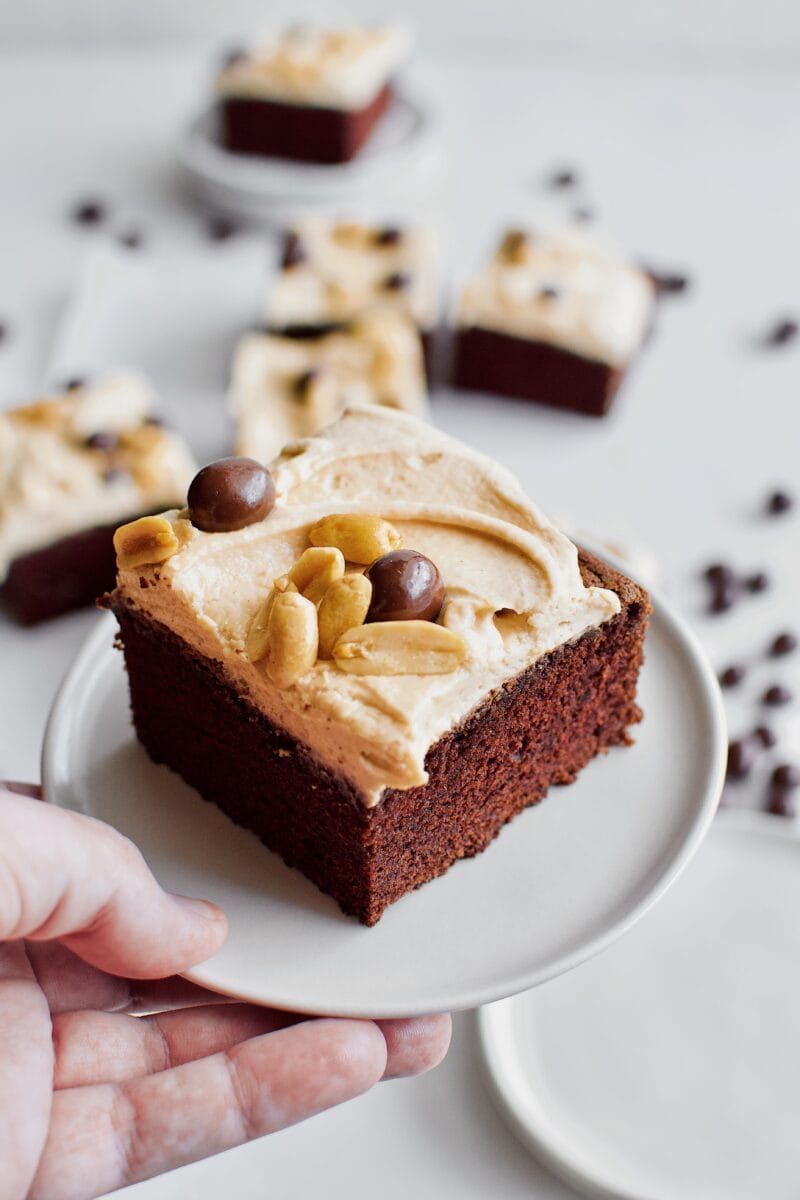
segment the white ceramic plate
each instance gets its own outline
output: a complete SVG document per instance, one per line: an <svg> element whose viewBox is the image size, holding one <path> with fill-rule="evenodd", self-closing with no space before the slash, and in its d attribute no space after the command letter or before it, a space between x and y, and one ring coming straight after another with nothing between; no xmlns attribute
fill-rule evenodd
<svg viewBox="0 0 800 1200"><path fill-rule="evenodd" d="M248 219L284 219L284 213L323 206L363 204L376 194L385 210L387 194L395 206L404 199L404 193L432 179L441 165L442 147L435 110L427 101L399 93L362 151L350 163L326 165L234 154L224 149L217 140L216 116L212 108L194 120L178 146L178 160L187 183L200 200Z"/></svg>
<svg viewBox="0 0 800 1200"><path fill-rule="evenodd" d="M482 856L456 864L447 874L398 901L371 930L344 916L333 902L165 768L153 765L137 742L130 722L123 656L112 647L115 623L105 615L79 654L56 699L45 740L42 777L49 800L103 818L134 839L159 879L172 891L215 899L230 916L230 937L216 956L191 971L192 978L214 989L267 1004L314 1013L390 1016L472 1007L519 992L566 971L602 949L632 925L667 888L697 849L714 811L721 785L725 747L724 722L716 681L690 633L662 602L656 600L639 695L646 714L632 748L615 750L591 763L571 787L554 789L543 803L516 818Z"/></svg>
<svg viewBox="0 0 800 1200"><path fill-rule="evenodd" d="M479 1017L482 1047L496 1098L521 1139L553 1170L584 1193L610 1200L797 1200L800 1171L800 1142L797 1136L797 1083L800 1066L800 922L800 840L790 822L760 814L721 814L687 874L648 918L608 953L549 986L484 1008Z"/></svg>

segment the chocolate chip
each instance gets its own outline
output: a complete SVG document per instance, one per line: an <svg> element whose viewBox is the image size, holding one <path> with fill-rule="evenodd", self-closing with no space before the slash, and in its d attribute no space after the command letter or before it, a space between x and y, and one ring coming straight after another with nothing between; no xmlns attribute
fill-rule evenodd
<svg viewBox="0 0 800 1200"><path fill-rule="evenodd" d="M366 618L367 622L406 620L413 619L435 621L441 610L445 597L445 588L438 569L432 561L420 553L412 550L397 550L384 555L373 562L366 572L373 589L370 607Z"/></svg>
<svg viewBox="0 0 800 1200"><path fill-rule="evenodd" d="M794 803L790 793L782 789L773 788L770 792L767 808L768 812L773 815L788 818L793 818L796 814Z"/></svg>
<svg viewBox="0 0 800 1200"><path fill-rule="evenodd" d="M709 613L718 614L728 610L734 605L740 594L738 582L733 581L715 584L708 608Z"/></svg>
<svg viewBox="0 0 800 1200"><path fill-rule="evenodd" d="M775 637L770 645L769 652L771 656L780 656L792 653L797 647L797 637L792 633L787 631L780 634Z"/></svg>
<svg viewBox="0 0 800 1200"><path fill-rule="evenodd" d="M744 585L747 591L751 593L759 593L767 590L770 581L768 575L763 572L756 572L744 578Z"/></svg>
<svg viewBox="0 0 800 1200"><path fill-rule="evenodd" d="M272 509L275 501L275 487L271 476L265 467L251 458L241 457L229 457L215 461L201 469L193 479L188 492L188 504L190 520L195 527L207 532L227 532L242 528L265 518Z"/></svg>
<svg viewBox="0 0 800 1200"><path fill-rule="evenodd" d="M290 269L303 263L306 259L306 253L300 238L297 234L291 232L286 235L284 243L281 265L281 269Z"/></svg>
<svg viewBox="0 0 800 1200"><path fill-rule="evenodd" d="M726 688L736 687L744 678L746 674L746 668L739 664L733 664L721 672L719 679L721 687Z"/></svg>
<svg viewBox="0 0 800 1200"><path fill-rule="evenodd" d="M311 368L302 373L296 378L293 389L295 396L299 399L306 399L308 395L309 390L320 375L319 369Z"/></svg>
<svg viewBox="0 0 800 1200"><path fill-rule="evenodd" d="M732 568L726 564L717 562L706 567L703 574L705 579L712 584L718 584L731 583L735 582L736 577Z"/></svg>
<svg viewBox="0 0 800 1200"><path fill-rule="evenodd" d="M411 281L411 275L407 272L398 271L391 274L386 277L383 284L384 288L388 290L395 290L395 291L407 289L410 285Z"/></svg>
<svg viewBox="0 0 800 1200"><path fill-rule="evenodd" d="M391 246L396 245L402 241L403 235L403 230L398 227L388 226L377 231L374 239L376 245L383 246Z"/></svg>
<svg viewBox="0 0 800 1200"><path fill-rule="evenodd" d="M753 732L753 737L765 748L770 748L774 746L777 740L775 735L769 727L762 725L755 728Z"/></svg>
<svg viewBox="0 0 800 1200"><path fill-rule="evenodd" d="M222 55L221 62L221 69L223 70L239 62L245 61L248 57L247 49L239 45L230 48Z"/></svg>
<svg viewBox="0 0 800 1200"><path fill-rule="evenodd" d="M787 791L797 789L800 785L800 770L795 764L781 764L775 767L770 777L771 784L778 789Z"/></svg>
<svg viewBox="0 0 800 1200"><path fill-rule="evenodd" d="M163 417L155 415L148 415L142 422L143 426L147 426L159 428L166 428L166 422Z"/></svg>
<svg viewBox="0 0 800 1200"><path fill-rule="evenodd" d="M86 386L87 380L83 377L73 377L64 381L60 388L65 392L79 390Z"/></svg>
<svg viewBox="0 0 800 1200"><path fill-rule="evenodd" d="M86 438L86 445L93 449L106 451L114 449L118 443L118 434L112 431L98 431Z"/></svg>
<svg viewBox="0 0 800 1200"><path fill-rule="evenodd" d="M781 706L790 703L793 698L792 692L786 687L782 685L772 685L762 694L762 702L767 705L774 706Z"/></svg>
<svg viewBox="0 0 800 1200"><path fill-rule="evenodd" d="M109 485L113 485L127 481L131 478L130 472L121 468L114 467L106 470L103 474L104 482Z"/></svg>
<svg viewBox="0 0 800 1200"><path fill-rule="evenodd" d="M118 239L121 245L129 249L137 249L142 246L144 239L143 233L137 229L130 229L120 234Z"/></svg>
<svg viewBox="0 0 800 1200"><path fill-rule="evenodd" d="M765 344L772 346L782 346L794 340L800 330L798 323L795 319L785 318L776 322L768 332L765 338Z"/></svg>
<svg viewBox="0 0 800 1200"><path fill-rule="evenodd" d="M750 738L735 739L729 743L726 774L729 780L738 781L748 777L756 757L756 748Z"/></svg>
<svg viewBox="0 0 800 1200"><path fill-rule="evenodd" d="M794 502L793 498L790 494L783 490L778 489L774 491L768 496L766 504L766 511L771 515L780 515L790 510L793 506Z"/></svg>
<svg viewBox="0 0 800 1200"><path fill-rule="evenodd" d="M540 289L539 296L541 299L548 300L555 300L559 296L559 291L556 287L550 286L545 286Z"/></svg>
<svg viewBox="0 0 800 1200"><path fill-rule="evenodd" d="M107 208L104 202L97 199L86 199L77 203L72 210L71 216L76 223L84 225L96 225L104 221L107 215Z"/></svg>
<svg viewBox="0 0 800 1200"><path fill-rule="evenodd" d="M240 224L236 221L230 218L222 216L212 217L208 222L207 227L207 232L210 239L217 242L221 242L229 240L240 232L241 228Z"/></svg>
<svg viewBox="0 0 800 1200"><path fill-rule="evenodd" d="M9 327L7 323L0 321L0 344L7 339L9 335Z"/></svg>
<svg viewBox="0 0 800 1200"><path fill-rule="evenodd" d="M550 185L556 189L565 189L573 187L577 184L578 180L577 173L571 169L560 169L553 173L550 178Z"/></svg>
<svg viewBox="0 0 800 1200"><path fill-rule="evenodd" d="M678 295L688 291L690 284L689 277L684 273L663 271L642 263L642 270L650 279L658 296Z"/></svg>

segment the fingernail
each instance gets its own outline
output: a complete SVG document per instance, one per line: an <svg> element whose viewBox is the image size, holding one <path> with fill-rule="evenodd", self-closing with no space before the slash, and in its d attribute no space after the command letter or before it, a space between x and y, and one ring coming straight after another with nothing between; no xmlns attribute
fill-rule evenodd
<svg viewBox="0 0 800 1200"><path fill-rule="evenodd" d="M211 902L205 900L172 893L172 897L176 904L192 916L201 918L206 921L216 924L227 921L225 915L219 907Z"/></svg>

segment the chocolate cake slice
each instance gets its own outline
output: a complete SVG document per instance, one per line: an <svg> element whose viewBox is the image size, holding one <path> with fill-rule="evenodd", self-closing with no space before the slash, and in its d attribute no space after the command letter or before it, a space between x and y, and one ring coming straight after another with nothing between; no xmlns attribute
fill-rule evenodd
<svg viewBox="0 0 800 1200"><path fill-rule="evenodd" d="M643 589L588 553L581 553L537 511L511 476L488 459L409 416L382 408L350 409L336 424L285 452L268 471L249 459L230 459L203 469L190 488L188 508L118 530L119 582L105 602L117 615L130 683L133 718L138 736L154 761L165 763L365 924L377 922L388 904L485 848L514 815L542 799L552 784L570 783L593 755L629 741L629 728L641 718L635 695L650 604Z"/></svg>
<svg viewBox="0 0 800 1200"><path fill-rule="evenodd" d="M650 331L655 293L650 275L575 232L509 229L484 273L464 287L457 313L454 382L459 387L525 399L600 417L608 412L629 365Z"/></svg>
<svg viewBox="0 0 800 1200"><path fill-rule="evenodd" d="M119 522L180 501L196 467L185 444L153 415L154 396L148 384L139 375L121 372L73 384L67 391L0 414L0 593L8 609L26 625L91 603L113 584L116 570L112 535Z"/></svg>
<svg viewBox="0 0 800 1200"><path fill-rule="evenodd" d="M308 26L294 26L252 48L228 57L216 83L222 145L233 153L274 157L323 164L345 163L356 157L393 100L392 78L408 53L409 39L406 31L389 27L321 29Z"/></svg>

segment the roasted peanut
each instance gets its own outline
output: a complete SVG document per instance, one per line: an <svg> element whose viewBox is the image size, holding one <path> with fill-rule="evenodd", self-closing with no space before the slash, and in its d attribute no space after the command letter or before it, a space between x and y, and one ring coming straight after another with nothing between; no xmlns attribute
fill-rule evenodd
<svg viewBox="0 0 800 1200"><path fill-rule="evenodd" d="M245 641L245 652L251 662L258 662L265 656L268 642L268 622L274 601L277 595L285 591L297 591L296 586L285 577L281 577L275 584L262 604L257 611L249 627Z"/></svg>
<svg viewBox="0 0 800 1200"><path fill-rule="evenodd" d="M383 555L401 547L402 541L399 533L388 521L374 515L353 513L349 514L331 514L314 525L308 533L312 546L336 546L348 561L365 566Z"/></svg>
<svg viewBox="0 0 800 1200"><path fill-rule="evenodd" d="M272 604L267 627L266 670L273 683L280 689L288 688L313 668L317 658L318 640L317 611L313 602L298 592L288 591L276 594Z"/></svg>
<svg viewBox="0 0 800 1200"><path fill-rule="evenodd" d="M146 516L120 526L115 532L113 542L116 553L118 566L122 569L163 562L178 551L180 544L179 539L170 521L160 516Z"/></svg>
<svg viewBox="0 0 800 1200"><path fill-rule="evenodd" d="M331 584L324 595L318 611L319 635L319 657L325 659L332 658L334 645L345 632L363 624L369 608L372 592L370 581L363 575L354 573L347 575Z"/></svg>
<svg viewBox="0 0 800 1200"><path fill-rule="evenodd" d="M285 578L294 585L299 592L315 604L320 602L330 584L343 577L345 566L344 558L340 550L331 545L315 545L305 550Z"/></svg>
<svg viewBox="0 0 800 1200"><path fill-rule="evenodd" d="M339 638L333 649L333 657L338 666L349 673L362 675L443 674L456 670L466 658L467 644L461 636L429 621L411 620L370 623L349 630Z"/></svg>

